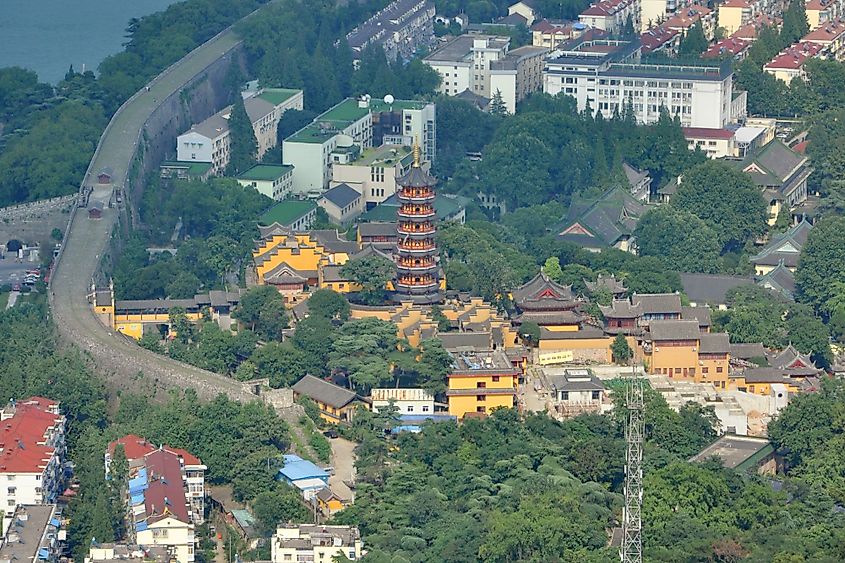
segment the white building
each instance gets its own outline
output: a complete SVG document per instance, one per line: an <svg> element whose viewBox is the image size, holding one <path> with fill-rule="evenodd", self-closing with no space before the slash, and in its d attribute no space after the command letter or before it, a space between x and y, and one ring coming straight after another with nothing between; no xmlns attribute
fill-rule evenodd
<svg viewBox="0 0 845 563"><path fill-rule="evenodd" d="M585 413L602 413L604 404L608 409L613 407L609 404L605 405L606 401L606 389L600 380L588 369L565 369L563 374L556 374L546 376L550 383L557 412L564 417L575 416Z"/></svg>
<svg viewBox="0 0 845 563"><path fill-rule="evenodd" d="M304 524L279 525L271 540L271 563L291 563L298 562L331 563L335 556L341 555L353 561L359 560L363 555L363 545L358 528L349 526L324 526Z"/></svg>
<svg viewBox="0 0 845 563"><path fill-rule="evenodd" d="M411 144L417 139L421 145L424 159L430 161L436 153L436 106L428 102L393 100L389 103L365 97L358 99L346 99L317 117L313 122L283 141L282 156L284 164L294 166L292 185L293 193L316 198L327 189L332 179L332 166L337 163L345 164L355 160L363 150L383 144Z"/></svg>
<svg viewBox="0 0 845 563"><path fill-rule="evenodd" d="M423 62L438 72L442 79L437 92L449 95L456 95L468 90L472 93L490 99L493 94L490 85L490 67L492 63L504 58L507 54L510 41L509 37L482 35L462 35L440 47L424 58Z"/></svg>
<svg viewBox="0 0 845 563"><path fill-rule="evenodd" d="M591 4L588 8L579 14L579 21L583 24L595 28L601 29L612 34L620 33L626 23L630 20L635 32L641 29L640 20L640 0L604 0L600 2Z"/></svg>
<svg viewBox="0 0 845 563"><path fill-rule="evenodd" d="M279 165L258 164L238 175L236 179L241 186L254 188L260 193L277 201L285 199L291 194L293 182L293 166Z"/></svg>
<svg viewBox="0 0 845 563"><path fill-rule="evenodd" d="M561 93L574 97L579 111L584 111L588 106L596 113L601 112L605 118L611 118L615 112L622 113L629 102L637 119L640 123L655 123L663 107L673 116L679 116L683 127L723 128L731 122L733 115L743 113L733 105L733 75L729 61L718 63L696 65L692 64L640 63L640 47L637 41L595 40L580 38L561 46L546 63L544 74L544 92L554 96Z"/></svg>
<svg viewBox="0 0 845 563"><path fill-rule="evenodd" d="M419 388L377 388L371 390L372 410L377 413L381 408L386 408L392 400L394 405L398 410L398 414L402 415L409 414L434 414L434 395L425 389Z"/></svg>
<svg viewBox="0 0 845 563"><path fill-rule="evenodd" d="M27 505L53 504L64 489L65 477L64 473L65 445L65 417L59 413L59 403L40 397L32 397L22 401L11 401L0 413L2 424L0 432L0 504L3 510L3 532L7 528L18 506Z"/></svg>
<svg viewBox="0 0 845 563"><path fill-rule="evenodd" d="M351 186L363 196L365 205L368 209L375 205L382 203L396 192L396 179L407 173L413 161L411 148L406 145L385 145L380 147L364 150L355 159L345 163L333 163L332 168L331 188L342 183ZM428 170L428 163L424 163L425 169Z"/></svg>
<svg viewBox="0 0 845 563"><path fill-rule="evenodd" d="M318 200L318 205L325 210L331 222L340 225L347 225L365 211L364 200L361 193L346 184L342 183L327 190Z"/></svg>
<svg viewBox="0 0 845 563"><path fill-rule="evenodd" d="M212 162L214 174L222 174L230 160L229 120L231 116L232 106L228 106L202 122L193 126L190 130L177 137L177 160L181 162ZM257 159L261 158L265 152L277 144L277 127L282 114L289 109L301 110L303 106L303 97L302 90L284 89L264 89L248 95L244 102L245 109L252 123L258 146Z"/></svg>
<svg viewBox="0 0 845 563"><path fill-rule="evenodd" d="M490 88L493 98L498 93L502 98L508 113L516 113L516 104L521 101L531 93L542 90L543 80L544 60L550 49L527 45L508 52L507 56L490 64Z"/></svg>

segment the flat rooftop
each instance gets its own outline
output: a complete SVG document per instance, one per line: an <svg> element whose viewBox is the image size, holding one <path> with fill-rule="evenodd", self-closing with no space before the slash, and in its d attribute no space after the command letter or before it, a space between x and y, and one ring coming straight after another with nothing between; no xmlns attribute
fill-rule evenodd
<svg viewBox="0 0 845 563"><path fill-rule="evenodd" d="M298 94L302 93L302 90L297 89L275 88L265 88L257 97L262 99L276 106L281 104Z"/></svg>
<svg viewBox="0 0 845 563"><path fill-rule="evenodd" d="M292 223L316 208L316 203L308 200L283 200L267 211L260 219L260 224L265 225L271 225L274 223L278 223L282 225L287 225Z"/></svg>
<svg viewBox="0 0 845 563"><path fill-rule="evenodd" d="M42 547L42 538L46 528L54 517L55 505L21 505L12 517L7 534L0 548L0 560L21 561L34 561L38 559L38 553ZM23 515L26 519L21 518Z"/></svg>
<svg viewBox="0 0 845 563"><path fill-rule="evenodd" d="M423 59L427 61L456 62L464 62L470 59L473 47L475 41L484 39L488 40L488 49L500 49L509 44L510 38L503 36L479 35L462 35L456 38L435 50Z"/></svg>
<svg viewBox="0 0 845 563"><path fill-rule="evenodd" d="M399 145L384 145L374 148L366 149L355 162L356 165L379 167L393 167L398 163L410 158L412 160L412 151L410 147Z"/></svg>
<svg viewBox="0 0 845 563"><path fill-rule="evenodd" d="M190 176L201 176L208 172L212 168L212 163L208 162L186 161L164 161L159 167L164 168L185 169Z"/></svg>
<svg viewBox="0 0 845 563"><path fill-rule="evenodd" d="M236 177L241 180L270 181L274 181L282 177L294 168L290 165L277 165L257 164Z"/></svg>
<svg viewBox="0 0 845 563"><path fill-rule="evenodd" d="M761 457L774 451L768 439L755 437L726 434L708 446L698 454L690 459L691 462L702 462L711 457L719 457L726 468L735 469L753 457Z"/></svg>
<svg viewBox="0 0 845 563"><path fill-rule="evenodd" d="M454 364L454 368L450 374L472 374L476 373L483 374L494 372L498 372L517 373L509 359L501 350L487 351L481 351L471 350L463 351L457 349L454 351L450 352Z"/></svg>

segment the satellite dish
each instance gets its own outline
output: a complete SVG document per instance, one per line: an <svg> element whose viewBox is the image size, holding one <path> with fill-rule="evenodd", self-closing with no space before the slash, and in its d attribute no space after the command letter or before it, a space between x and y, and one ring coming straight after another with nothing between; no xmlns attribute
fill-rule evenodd
<svg viewBox="0 0 845 563"><path fill-rule="evenodd" d="M384 103L389 105L394 103L395 99L393 95L389 94L387 94L384 98Z"/></svg>

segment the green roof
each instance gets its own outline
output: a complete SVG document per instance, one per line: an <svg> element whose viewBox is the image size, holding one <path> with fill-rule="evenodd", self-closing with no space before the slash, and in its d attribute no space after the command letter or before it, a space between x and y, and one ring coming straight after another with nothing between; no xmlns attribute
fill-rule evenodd
<svg viewBox="0 0 845 563"><path fill-rule="evenodd" d="M294 168L290 165L277 165L257 164L236 177L241 180L268 181L273 181L279 179Z"/></svg>
<svg viewBox="0 0 845 563"><path fill-rule="evenodd" d="M184 161L165 161L159 166L166 168L186 168L189 176L201 176L209 172L213 164L208 162Z"/></svg>
<svg viewBox="0 0 845 563"><path fill-rule="evenodd" d="M257 96L274 105L279 105L286 101L302 91L297 89L273 88L267 88L269 89L264 89L262 93Z"/></svg>
<svg viewBox="0 0 845 563"><path fill-rule="evenodd" d="M368 107L359 107L358 98L347 98L315 118L313 122L304 128L287 138L286 141L292 142L315 143L322 143L331 138L340 130L361 119L371 112L395 111L409 109L422 109L428 102L408 100L397 100L389 105L382 100L371 100ZM322 131L320 126L323 122L331 126L328 130Z"/></svg>
<svg viewBox="0 0 845 563"><path fill-rule="evenodd" d="M265 225L271 225L274 223L278 223L282 225L288 225L293 223L313 210L317 206L315 202L307 200L285 200L280 202L267 211L259 220L260 224Z"/></svg>
<svg viewBox="0 0 845 563"><path fill-rule="evenodd" d="M382 167L394 167L399 161L409 165L413 158L412 152L411 148L399 145L383 145L380 147L365 149L354 163L361 166Z"/></svg>
<svg viewBox="0 0 845 563"><path fill-rule="evenodd" d="M397 220L397 210L399 205L395 195L393 195L380 204L376 206L360 216L359 222L391 222ZM437 220L445 220L464 208L470 203L470 199L462 196L448 197L441 195L436 196L434 206Z"/></svg>

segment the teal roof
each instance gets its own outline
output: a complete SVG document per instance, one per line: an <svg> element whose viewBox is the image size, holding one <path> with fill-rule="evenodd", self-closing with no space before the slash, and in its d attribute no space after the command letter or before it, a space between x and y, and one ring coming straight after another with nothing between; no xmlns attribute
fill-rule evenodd
<svg viewBox="0 0 845 563"><path fill-rule="evenodd" d="M240 180L273 181L282 177L292 170L294 166L288 165L277 165L257 164L236 177Z"/></svg>
<svg viewBox="0 0 845 563"><path fill-rule="evenodd" d="M360 216L357 222L392 222L397 220L397 211L399 204L395 195L393 195L380 204ZM447 197L443 195L436 195L434 206L437 220L447 220L464 208L471 202L470 198L462 196Z"/></svg>
<svg viewBox="0 0 845 563"><path fill-rule="evenodd" d="M283 226L292 224L302 217L306 215L316 208L316 203L308 200L283 200L268 210L260 219L259 223L263 225L271 225L274 223L278 223Z"/></svg>

